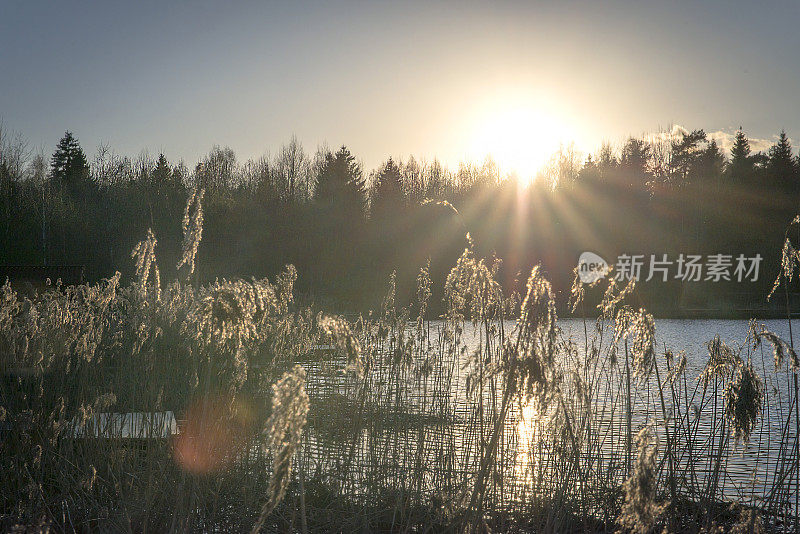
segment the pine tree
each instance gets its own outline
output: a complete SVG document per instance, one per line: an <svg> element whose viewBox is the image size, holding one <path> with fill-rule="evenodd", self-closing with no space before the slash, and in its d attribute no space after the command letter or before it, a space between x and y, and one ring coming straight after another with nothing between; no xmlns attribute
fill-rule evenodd
<svg viewBox="0 0 800 534"><path fill-rule="evenodd" d="M357 295L360 282L364 277L362 248L365 226L366 197L364 180L361 168L346 147L342 146L336 154L327 153L318 173L314 199L315 217L319 225L315 233L318 240L315 253L318 260L315 269L320 280L336 298L347 299Z"/></svg>
<svg viewBox="0 0 800 534"><path fill-rule="evenodd" d="M796 193L798 189L797 169L795 163L792 147L788 137L784 131L782 131L777 142L769 149L768 155L769 159L767 167L771 182L778 191Z"/></svg>
<svg viewBox="0 0 800 534"><path fill-rule="evenodd" d="M163 154L159 154L155 167L149 174L149 193L152 205L158 212L155 218L164 222L168 222L170 217L177 216L185 204L185 191L182 180L182 176L178 168L171 169L167 160Z"/></svg>
<svg viewBox="0 0 800 534"><path fill-rule="evenodd" d="M173 170L170 166L164 154L160 154L152 171L149 173L149 177L152 191L159 197L164 197L183 192L182 178L180 173L177 168Z"/></svg>
<svg viewBox="0 0 800 534"><path fill-rule="evenodd" d="M707 183L714 183L718 184L723 173L725 161L725 157L723 153L720 149L715 140L711 140L703 151L699 154L696 168L696 172L699 177Z"/></svg>
<svg viewBox="0 0 800 534"><path fill-rule="evenodd" d="M84 190L90 180L89 173L89 166L85 155L78 141L68 130L59 142L51 159L51 178L53 182L62 187L73 197L79 196Z"/></svg>
<svg viewBox="0 0 800 534"><path fill-rule="evenodd" d="M747 163L748 162L751 152L750 144L748 139L740 127L736 133L734 143L731 149L731 165Z"/></svg>
<svg viewBox="0 0 800 534"><path fill-rule="evenodd" d="M378 174L372 195L372 214L373 218L380 219L387 217L403 208L405 204L405 196L400 169L391 158L390 158Z"/></svg>
<svg viewBox="0 0 800 534"><path fill-rule="evenodd" d="M151 179L157 184L168 183L172 177L172 173L168 163L163 153L160 153L154 169L151 175Z"/></svg>
<svg viewBox="0 0 800 534"><path fill-rule="evenodd" d="M729 184L754 184L756 181L755 175L757 158L752 155L749 141L741 127L736 132L733 145L730 151L730 158L725 171Z"/></svg>
<svg viewBox="0 0 800 534"><path fill-rule="evenodd" d="M353 224L363 220L366 209L366 201L365 182L362 171L355 158L344 145L343 145L335 155L328 153L318 176L315 194L315 200L321 210L325 211L327 216L348 224Z"/></svg>

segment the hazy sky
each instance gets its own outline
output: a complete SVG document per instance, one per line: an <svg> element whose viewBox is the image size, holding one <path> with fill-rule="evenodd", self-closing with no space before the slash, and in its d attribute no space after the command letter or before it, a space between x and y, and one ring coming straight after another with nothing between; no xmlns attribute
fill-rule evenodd
<svg viewBox="0 0 800 534"><path fill-rule="evenodd" d="M800 2L771 3L739 2L636 2L478 3L346 2L268 4L261 2L115 2L79 3L0 0L0 115L5 127L22 133L32 145L49 153L66 128L74 132L90 155L103 140L117 152L134 155L144 149L192 164L215 144L232 146L241 161L276 149L294 133L310 152L320 143L345 144L371 169L388 156L438 156L448 163L482 157L480 145L506 146L509 134L499 133L498 144L485 139L508 124L510 115L526 119L511 128L521 147L572 137L583 150L672 124L730 132L740 125L753 137L770 138L784 127L791 136L800 136Z"/></svg>

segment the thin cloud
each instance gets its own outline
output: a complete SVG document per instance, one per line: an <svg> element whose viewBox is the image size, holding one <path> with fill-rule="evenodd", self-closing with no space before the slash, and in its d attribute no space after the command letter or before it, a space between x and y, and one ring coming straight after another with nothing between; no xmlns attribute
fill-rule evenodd
<svg viewBox="0 0 800 534"><path fill-rule="evenodd" d="M709 141L714 140L724 153L728 156L735 141L735 137L737 129L720 129L706 133ZM670 142L691 131L682 125L676 124L669 127L645 136L645 139L651 142ZM776 135L769 138L760 138L748 136L749 141L752 153L765 152L776 142L778 136Z"/></svg>
<svg viewBox="0 0 800 534"><path fill-rule="evenodd" d="M730 152L735 140L736 130L717 130L707 134L708 140L715 140L726 155L730 154ZM769 139L752 137L748 136L750 146L752 153L762 152L766 152L775 142L777 135Z"/></svg>

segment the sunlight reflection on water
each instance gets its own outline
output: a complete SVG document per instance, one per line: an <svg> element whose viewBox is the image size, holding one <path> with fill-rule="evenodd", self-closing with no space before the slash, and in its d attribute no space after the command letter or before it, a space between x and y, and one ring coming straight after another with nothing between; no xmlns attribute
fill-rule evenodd
<svg viewBox="0 0 800 534"><path fill-rule="evenodd" d="M751 358L755 369L764 380L766 392L764 411L760 416L751 443L737 445L724 461L721 493L729 498L740 498L741 487L767 488L776 475L776 461L780 453L780 440L790 403L789 381L785 372L775 371L771 349L767 348L752 353ZM686 372L688 388L693 388L708 359L707 342L717 335L735 351L746 343L749 324L748 320L692 320L658 319L656 323L657 360L663 381L667 373L664 351L668 349L675 353L685 352L687 360ZM539 439L543 430L536 408L532 403L526 403L516 423L517 452L513 475L519 482L530 483L541 464ZM664 424L654 392L648 389L645 397L640 391L634 401L632 432L634 436L643 425L652 424L657 434L662 452L666 444ZM695 440L708 440L715 430L710 405L700 412L695 400L693 413L688 416L696 431ZM558 322L565 338L577 344L577 354L584 354L585 346L584 321L580 319L563 319ZM710 458L690 455L682 457L682 466L688 466L700 482L714 469ZM601 423L608 424L611 438L618 443L624 439L620 407L617 407L617 415ZM788 341L789 330L787 321L773 320L765 322L767 327ZM594 320L587 320L589 345L592 341ZM466 344L475 343L475 339L465 335ZM611 336L606 334L603 347L607 347ZM598 404L608 403L609 399L599 399ZM508 322L507 331L513 328L513 322ZM606 447L613 447L615 443L606 443ZM620 426L615 434L614 425ZM748 354L745 346L742 355ZM597 451L603 454L603 446Z"/></svg>
<svg viewBox="0 0 800 534"><path fill-rule="evenodd" d="M578 461L561 453L574 450L564 437L564 419L552 419L555 411L551 405L542 414L534 403L514 404L503 436L505 456L501 461L505 488L499 498L523 502L532 491L547 492L568 479L564 476L577 463L613 488L624 480L626 431L622 376L619 369L588 388L595 395L590 399L592 431L579 447L582 456ZM355 462L367 472L375 461L393 484L402 484L415 465L426 464L424 483L436 488L438 476L462 476L453 466L472 469L466 458L475 458L479 441L475 428L474 403L465 397L464 367L456 363L446 399L439 398L448 407L449 423L437 423L435 418L424 424L429 429L424 439L425 461L416 456L419 444L416 427L406 429L390 416L382 427L365 428L360 440L348 438L349 418L335 415L351 408L332 409L336 423L318 422L306 452L333 468L341 462ZM727 447L721 466L723 474L717 491L728 500L765 496L776 480L776 466L790 398L786 371L775 372L771 349L753 352L753 365L766 382L765 406L750 444ZM656 320L657 361L663 382L667 373L664 347L687 354L686 379L679 394L690 397L698 383L696 379L708 360L707 342L717 335L734 349L745 343L748 332L748 320ZM701 488L714 468L711 437L722 434L711 426L722 417L721 401L714 419L714 404L706 402L705 408L696 412L698 398L687 405L680 400L681 412L675 415L694 431L693 440L702 450L688 448L682 435L677 445L677 465L688 479L679 481L679 490L690 494L686 487ZM663 458L667 442L655 376L648 381L634 386L631 432L634 438L643 425L652 424ZM321 372L319 366L332 365L308 362L310 396L329 399L324 405L332 406L330 399L347 399L355 390L342 388L341 378ZM559 322L564 338L573 342L573 356L581 361L585 358L584 323L582 319L563 319ZM437 406L426 404L428 397L410 381L401 385L409 391L407 410L418 416L434 413ZM479 342L479 332L467 323L461 340L467 348L458 358L468 358ZM789 334L786 321L768 321L767 326L781 336ZM613 337L607 330L602 339L600 362L607 365L606 352ZM577 491L583 482L573 476L569 491ZM589 320L587 329L590 342L594 332L594 321ZM783 485L783 491L793 492L794 479ZM431 333L442 327L442 322L431 322ZM358 450L340 458L339 452L353 448ZM584 402L574 394L566 402ZM556 427L559 439L546 434ZM513 330L514 322L505 324L506 333ZM789 429L789 443L793 443L793 429ZM344 438L335 432L341 427ZM632 457L637 455L633 444Z"/></svg>

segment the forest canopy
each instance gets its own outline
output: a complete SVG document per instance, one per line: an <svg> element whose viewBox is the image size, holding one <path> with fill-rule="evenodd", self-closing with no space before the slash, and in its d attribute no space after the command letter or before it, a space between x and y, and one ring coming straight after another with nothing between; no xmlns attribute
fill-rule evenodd
<svg viewBox="0 0 800 534"><path fill-rule="evenodd" d="M132 275L131 249L151 230L158 241L157 254L164 278L174 277L181 250L181 221L187 198L196 190L203 190L205 228L197 259L197 278L275 276L287 263L297 266L300 297L349 309L373 308L392 270L397 272L399 299L410 297L418 269L431 261L431 276L442 281L447 268L463 249L468 232L481 255L501 257L500 278L510 290L519 289L520 274L540 263L562 295L569 289L571 271L582 251L593 251L613 263L618 256L743 255L764 257L758 280L663 280L641 285L642 296L656 312L673 312L683 307L745 306L765 296L777 272L784 227L800 209L800 161L787 134L781 131L767 151L754 151L745 132L738 130L726 151L704 131L675 128L659 135L628 138L617 146L606 144L594 154L580 154L571 146L562 147L531 184L502 175L493 160L448 168L439 161L389 158L376 169L367 171L346 146L307 152L294 136L272 155L240 162L232 148L215 146L194 165L144 152L135 157L123 156L102 144L90 160L74 133L67 131L49 156L29 150L22 135L0 131L0 265L82 265L88 281L108 277L122 267L124 277Z"/></svg>

